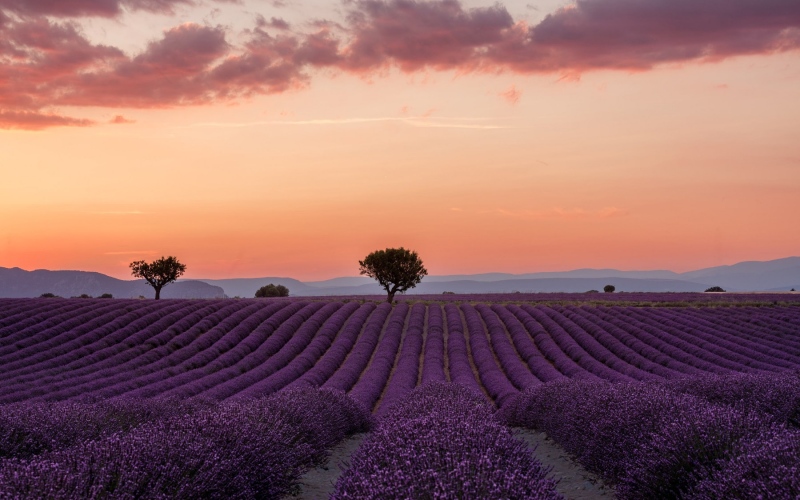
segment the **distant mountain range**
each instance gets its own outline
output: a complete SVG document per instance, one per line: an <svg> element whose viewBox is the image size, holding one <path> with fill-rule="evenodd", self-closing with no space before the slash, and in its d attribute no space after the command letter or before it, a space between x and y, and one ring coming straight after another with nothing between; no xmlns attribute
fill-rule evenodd
<svg viewBox="0 0 800 500"><path fill-rule="evenodd" d="M800 256L760 262L753 261L680 273L664 270L642 271L622 271L611 269L581 269L569 271L520 274L492 273L465 275L428 276L407 294L440 294L446 291L457 293L566 292L584 292L590 290L601 290L607 283L615 286L617 291L634 292L701 292L712 286L720 286L728 291L779 291L800 290ZM385 293L374 280L366 277L343 277L322 281L305 282L285 277L182 280L163 288L162 298L186 298L253 297L257 289L269 283L285 285L293 296L378 295ZM0 268L0 297L36 297L47 292L66 297L110 293L116 297L125 298L142 296L153 297L153 291L145 282L120 280L99 273L78 271L27 271L17 268Z"/></svg>
<svg viewBox="0 0 800 500"><path fill-rule="evenodd" d="M44 270L26 271L19 268L0 268L0 298L37 297L45 293L51 293L63 297L73 297L87 294L96 297L109 292L116 298L135 298L142 296L149 298L155 297L153 289L142 280L120 280L100 273L80 271L54 271ZM222 298L226 295L222 288L197 280L178 281L164 287L161 294L161 298Z"/></svg>
<svg viewBox="0 0 800 500"><path fill-rule="evenodd" d="M493 273L462 275L426 276L416 288L409 290L407 294L440 294L446 291L458 293L565 292L584 292L590 290L601 290L607 284L615 285L617 291L636 292L701 292L712 286L720 286L729 291L787 291L793 288L800 290L800 256L763 262L744 262L727 266L720 266L682 273L664 270L642 271L623 271L611 269L583 269L561 272L548 272L521 274ZM252 297L258 288L269 283L285 285L294 296L354 295L384 294L383 290L373 279L365 277L341 277L323 281L305 282L285 277L265 277L215 280L200 280L223 288L228 296Z"/></svg>

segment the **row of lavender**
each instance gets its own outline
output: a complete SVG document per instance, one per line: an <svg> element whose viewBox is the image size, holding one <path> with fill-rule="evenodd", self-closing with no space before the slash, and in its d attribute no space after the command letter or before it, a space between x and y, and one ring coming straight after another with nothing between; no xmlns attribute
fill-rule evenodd
<svg viewBox="0 0 800 500"><path fill-rule="evenodd" d="M393 404L379 420L377 425L351 458L349 467L340 478L331 497L335 500L392 498L487 499L520 498L546 500L555 500L564 498L555 490L556 481L548 477L549 472L534 456L531 449L495 418L494 409L480 396L458 385L433 382L424 384Z"/></svg>
<svg viewBox="0 0 800 500"><path fill-rule="evenodd" d="M800 307L667 308L602 307L465 304L397 304L245 300L188 301L0 300L0 403L28 400L48 401L90 398L167 396L182 398L196 396L217 400L267 395L288 387L318 386L345 391L378 413L422 383L451 381L484 394L500 407L522 390L555 380L570 379L622 382L670 379L705 374L780 372L800 368Z"/></svg>
<svg viewBox="0 0 800 500"><path fill-rule="evenodd" d="M544 431L588 469L598 474L615 488L619 499L672 498L707 500L768 498L786 500L800 498L800 372L775 374L736 374L693 377L670 381L613 384L603 381L557 381L526 390L498 412L506 424Z"/></svg>
<svg viewBox="0 0 800 500"><path fill-rule="evenodd" d="M22 403L0 406L0 498L248 498L280 498L290 493L306 470L327 460L329 449L348 435L368 430L373 423L369 412L341 392L307 388L281 392L270 397L220 403L206 401L150 399L123 399L93 403Z"/></svg>
<svg viewBox="0 0 800 500"><path fill-rule="evenodd" d="M597 303L632 304L691 305L695 306L718 305L795 305L800 304L800 292L788 290L784 292L739 292L717 293L689 292L626 292L604 293L594 292L580 293L558 292L535 292L448 294L421 294L413 293L395 296L396 301L415 302L422 301L444 303L450 302L457 303L463 302L474 303L571 303ZM386 295L344 295L335 297L339 300L350 300L383 302ZM304 296L302 297L290 297L282 300L331 300L331 296Z"/></svg>

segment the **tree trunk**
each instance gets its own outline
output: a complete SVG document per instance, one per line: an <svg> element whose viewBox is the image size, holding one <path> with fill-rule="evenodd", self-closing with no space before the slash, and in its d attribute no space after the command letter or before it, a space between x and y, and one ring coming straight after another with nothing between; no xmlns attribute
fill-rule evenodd
<svg viewBox="0 0 800 500"><path fill-rule="evenodd" d="M161 287L154 287L155 289L155 299L158 300L160 299L160 295Z"/></svg>
<svg viewBox="0 0 800 500"><path fill-rule="evenodd" d="M388 292L387 301L387 302L391 304L393 301L395 294L395 292Z"/></svg>

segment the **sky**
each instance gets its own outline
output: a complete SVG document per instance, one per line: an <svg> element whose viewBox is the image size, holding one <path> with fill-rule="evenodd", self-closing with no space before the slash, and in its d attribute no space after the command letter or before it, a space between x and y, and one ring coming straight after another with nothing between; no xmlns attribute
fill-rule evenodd
<svg viewBox="0 0 800 500"><path fill-rule="evenodd" d="M507 0L503 1L343 0L0 0L0 266L28 269L78 269L131 279L129 262L173 255L187 265L187 279L280 276L309 280L358 275L358 261L374 250L401 246L417 251L431 275L495 272L520 273L590 268L691 270L711 266L800 255L800 3L795 0Z"/></svg>

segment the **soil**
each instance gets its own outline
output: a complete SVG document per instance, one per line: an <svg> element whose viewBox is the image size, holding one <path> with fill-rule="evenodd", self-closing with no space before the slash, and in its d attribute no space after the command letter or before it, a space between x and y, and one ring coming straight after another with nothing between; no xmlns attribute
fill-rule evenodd
<svg viewBox="0 0 800 500"><path fill-rule="evenodd" d="M558 481L557 490L568 500L611 500L615 497L613 488L606 486L600 478L586 470L570 458L568 454L543 432L526 429L514 428L514 434L535 449L534 455L546 467L552 467L550 475ZM301 478L299 486L292 495L287 496L283 500L327 500L333 491L336 482L343 471L349 464L350 457L368 434L363 433L347 438L332 449L331 454L327 463L310 470Z"/></svg>
<svg viewBox="0 0 800 500"><path fill-rule="evenodd" d="M552 467L551 476L558 480L557 491L569 500L609 500L615 498L613 488L604 484L599 477L586 470L572 459L567 453L543 432L519 428L514 428L515 435L525 441L533 448L535 447L534 456L546 467Z"/></svg>
<svg viewBox="0 0 800 500"><path fill-rule="evenodd" d="M367 434L363 433L348 437L332 449L327 463L310 470L301 477L299 487L292 495L286 496L283 500L327 500L333 492L335 484L343 471L349 464L349 459L352 454L360 445Z"/></svg>

